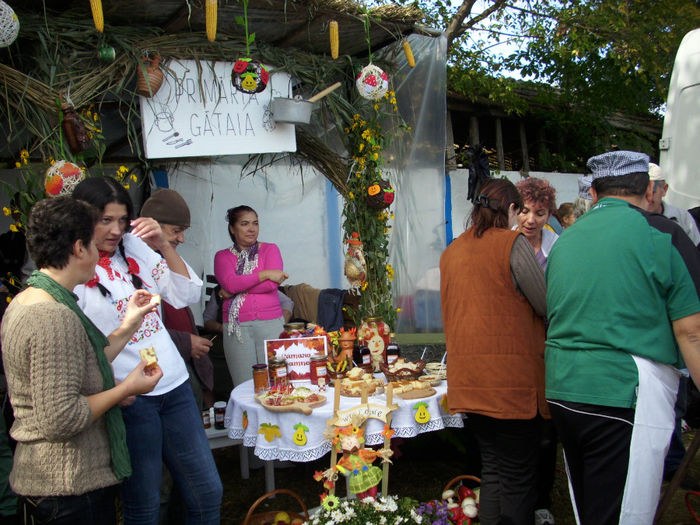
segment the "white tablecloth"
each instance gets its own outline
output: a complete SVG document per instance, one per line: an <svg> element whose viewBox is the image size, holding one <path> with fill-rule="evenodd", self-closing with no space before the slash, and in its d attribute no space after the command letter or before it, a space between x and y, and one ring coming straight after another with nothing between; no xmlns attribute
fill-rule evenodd
<svg viewBox="0 0 700 525"><path fill-rule="evenodd" d="M328 388L324 394L328 399L323 406L315 408L310 416L295 412L273 412L266 409L254 399L253 382L249 380L236 387L231 393L226 412L225 423L230 439L242 439L244 446L254 448L254 454L264 460L289 460L299 462L313 461L327 454L331 449L331 443L325 439L324 434L328 420L332 418L334 394L333 388ZM407 400L394 397L394 402L399 408L393 412L391 426L395 431L394 437L412 438L422 433L439 430L449 427L463 427L462 415L452 416L445 412L441 402L446 392L446 382L444 381L435 388L436 394L428 398ZM376 445L382 443L384 439L381 434L385 423L375 419L369 419L365 428L366 445ZM427 423L418 423L415 419L415 405L419 402L427 403L430 419ZM302 446L295 443L293 437L298 424L305 425L306 444ZM359 404L361 399L341 396L340 410L345 410ZM277 436L275 431L267 435L274 438L269 442L264 434L259 432L261 425L271 425L276 428L282 436ZM380 405L386 405L385 395L381 394L369 398L367 402Z"/></svg>

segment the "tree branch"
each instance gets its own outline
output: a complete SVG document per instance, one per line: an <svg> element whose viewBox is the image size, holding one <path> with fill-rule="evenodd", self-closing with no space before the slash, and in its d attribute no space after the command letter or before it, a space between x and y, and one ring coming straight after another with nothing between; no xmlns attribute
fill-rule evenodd
<svg viewBox="0 0 700 525"><path fill-rule="evenodd" d="M456 37L459 29L464 21L470 14L474 4L475 4L476 0L464 0L453 17L450 21L445 31L445 35L447 39L447 49L449 49L453 41Z"/></svg>
<svg viewBox="0 0 700 525"><path fill-rule="evenodd" d="M495 0L493 4L481 13L465 23L464 22L471 12L476 0L465 0L459 8L451 20L445 32L447 39L448 50L454 40L462 35L468 30L481 21L485 19L501 8L506 4L506 0Z"/></svg>

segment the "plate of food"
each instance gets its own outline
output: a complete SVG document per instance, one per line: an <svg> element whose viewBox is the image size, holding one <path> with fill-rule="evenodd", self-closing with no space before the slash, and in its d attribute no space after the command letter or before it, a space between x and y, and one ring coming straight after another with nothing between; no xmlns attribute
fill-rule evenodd
<svg viewBox="0 0 700 525"><path fill-rule="evenodd" d="M350 370L345 377L338 382L341 395L347 397L361 397L363 389L367 390L368 395L374 395L384 384L384 380L376 378L371 374L366 372L366 370L360 367L355 367Z"/></svg>
<svg viewBox="0 0 700 525"><path fill-rule="evenodd" d="M432 386L438 386L441 382L445 378L441 376L436 374L426 374L419 377L418 380L429 384Z"/></svg>
<svg viewBox="0 0 700 525"><path fill-rule="evenodd" d="M300 386L287 385L279 388L274 387L265 393L254 397L262 406L271 411L278 412L299 412L307 415L311 414L314 408L321 406L326 403L326 397L315 392L308 387Z"/></svg>
<svg viewBox="0 0 700 525"><path fill-rule="evenodd" d="M396 380L388 383L387 386L391 385L393 391L393 395L403 399L417 399L429 397L435 394L436 390L427 382L418 380Z"/></svg>

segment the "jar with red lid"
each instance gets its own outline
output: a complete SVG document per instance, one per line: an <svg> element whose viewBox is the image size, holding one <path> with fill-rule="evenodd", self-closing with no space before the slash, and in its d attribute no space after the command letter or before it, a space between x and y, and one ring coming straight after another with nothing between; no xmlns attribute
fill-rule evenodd
<svg viewBox="0 0 700 525"><path fill-rule="evenodd" d="M325 355L316 355L310 357L310 379L312 384L320 386L326 385L328 381L328 371L326 366L327 358Z"/></svg>

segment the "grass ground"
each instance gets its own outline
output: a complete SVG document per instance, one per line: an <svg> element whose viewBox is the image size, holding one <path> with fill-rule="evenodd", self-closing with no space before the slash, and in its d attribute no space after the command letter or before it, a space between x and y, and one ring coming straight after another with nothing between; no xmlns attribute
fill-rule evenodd
<svg viewBox="0 0 700 525"><path fill-rule="evenodd" d="M409 440L405 440L399 445L401 457L394 457L389 476L389 493L411 497L422 501L438 498L446 484L455 477L464 474L478 475L479 462L477 448L468 432L460 429L447 429L442 431L425 434ZM265 491L264 469L251 470L249 480L241 480L239 472L239 455L237 446L214 450L215 459L224 485L224 495L221 524L226 525L241 525L250 507ZM322 491L321 484L312 479L314 471L328 468L331 456L327 456L314 462L294 464L289 468L277 469L275 473L276 487L291 489L297 493L309 508L319 505L319 495ZM566 477L560 455L552 497L552 509L557 525L575 525L568 493ZM660 525L692 525L697 523L688 510L684 501L685 491L679 489ZM260 510L298 509L298 504L287 496L282 495L274 499L267 499ZM700 455L691 464L690 473L700 479ZM338 493L344 493L344 485L340 481ZM684 437L689 441L693 435L689 433ZM696 506L700 513L700 498Z"/></svg>

